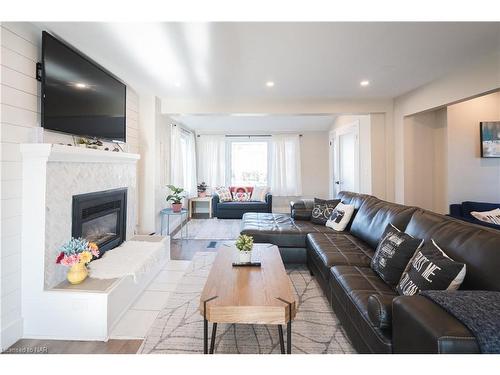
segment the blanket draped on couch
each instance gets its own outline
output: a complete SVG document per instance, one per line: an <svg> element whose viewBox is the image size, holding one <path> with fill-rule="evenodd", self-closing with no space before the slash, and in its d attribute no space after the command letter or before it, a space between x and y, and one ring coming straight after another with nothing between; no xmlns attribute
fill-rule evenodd
<svg viewBox="0 0 500 375"><path fill-rule="evenodd" d="M422 291L420 294L428 298L440 306L459 320L473 333L477 340L482 353L500 353L500 292L490 291L459 291Z"/></svg>

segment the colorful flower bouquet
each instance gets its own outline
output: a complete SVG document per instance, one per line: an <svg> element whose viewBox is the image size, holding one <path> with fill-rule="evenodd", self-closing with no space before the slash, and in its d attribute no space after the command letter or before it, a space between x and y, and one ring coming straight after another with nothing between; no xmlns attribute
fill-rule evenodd
<svg viewBox="0 0 500 375"><path fill-rule="evenodd" d="M67 276L69 282L73 284L79 284L87 277L88 273L86 266L93 258L99 256L99 250L97 244L88 241L82 238L71 238L71 240L69 241L60 248L60 253L56 259L56 264L60 264L66 266L71 267Z"/></svg>

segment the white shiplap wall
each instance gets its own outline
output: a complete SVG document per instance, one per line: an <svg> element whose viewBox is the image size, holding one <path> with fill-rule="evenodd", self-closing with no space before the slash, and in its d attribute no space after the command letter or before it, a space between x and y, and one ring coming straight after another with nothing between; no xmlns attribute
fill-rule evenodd
<svg viewBox="0 0 500 375"><path fill-rule="evenodd" d="M22 200L21 157L18 144L34 142L40 134L40 85L35 78L35 67L41 56L41 30L31 23L1 23L0 28L1 44L0 67L0 98L1 182L1 239L0 256L1 314L0 318L1 340L1 349L4 350L22 336L21 287L21 210ZM132 89L127 88L127 142L126 149L130 152L139 153L138 116L138 96ZM61 142L71 143L72 137L46 131L43 135L44 142L55 143Z"/></svg>

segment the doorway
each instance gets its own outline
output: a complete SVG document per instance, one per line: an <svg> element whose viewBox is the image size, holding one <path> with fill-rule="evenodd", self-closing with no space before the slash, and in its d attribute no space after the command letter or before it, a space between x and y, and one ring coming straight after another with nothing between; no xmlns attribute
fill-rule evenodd
<svg viewBox="0 0 500 375"><path fill-rule="evenodd" d="M341 191L346 191L359 192L359 184L360 180L359 173L359 121L356 121L351 124L346 125L336 129L330 133L330 140L332 163L333 169L331 186L332 196L335 197Z"/></svg>

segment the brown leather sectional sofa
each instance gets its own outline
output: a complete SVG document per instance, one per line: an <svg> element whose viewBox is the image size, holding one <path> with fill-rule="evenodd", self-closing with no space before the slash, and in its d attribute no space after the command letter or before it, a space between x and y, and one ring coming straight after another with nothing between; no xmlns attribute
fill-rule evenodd
<svg viewBox="0 0 500 375"><path fill-rule="evenodd" d="M309 221L312 203L309 199L292 203L291 214L268 214L248 213L243 216L242 233L254 236L254 242L268 242L279 246L284 262L304 262L315 276L354 346L360 353L478 353L479 349L476 339L464 325L436 304L422 296L400 296L370 268L370 261L386 227L390 223L414 237L426 240L434 239L451 258L467 264L467 274L461 289L500 291L500 231L468 223L422 209L387 202L372 196L341 191L338 197L344 203L354 205L356 210L348 227L342 232L337 232L325 226L313 224Z"/></svg>

